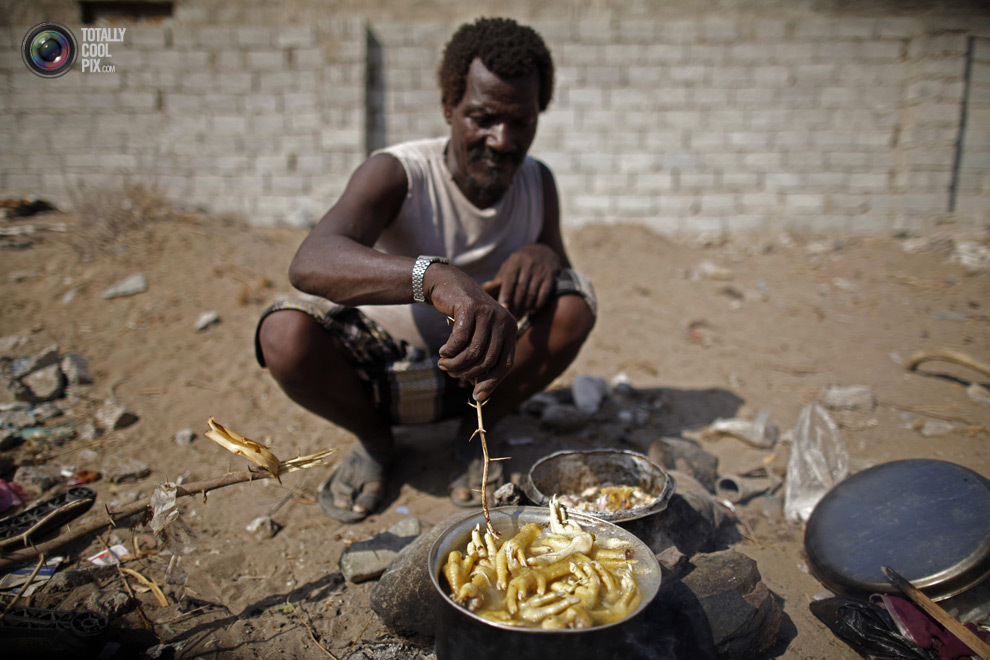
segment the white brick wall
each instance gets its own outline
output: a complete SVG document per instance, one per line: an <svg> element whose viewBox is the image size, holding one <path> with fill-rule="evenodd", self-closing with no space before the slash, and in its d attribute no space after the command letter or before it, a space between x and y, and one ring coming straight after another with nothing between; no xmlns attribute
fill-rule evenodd
<svg viewBox="0 0 990 660"><path fill-rule="evenodd" d="M364 158L363 135L366 26L361 19L345 19L312 24L226 27L165 24L128 26L124 43L110 46L115 73L82 73L78 61L75 70L58 79L41 79L26 70L16 49L4 51L0 64L5 93L0 133L21 138L6 140L0 169L4 194L39 195L65 204L71 199L70 189L78 185L114 185L130 175L161 184L181 203L243 214L248 221L270 224L284 221L287 214L308 201L316 208L328 206L342 190L351 171ZM327 130L347 136L327 142ZM13 30L22 35L29 26Z"/></svg>
<svg viewBox="0 0 990 660"><path fill-rule="evenodd" d="M673 0L662 7L606 2L596 12L542 6L531 21L520 3L510 11L545 35L558 67L555 99L542 119L532 153L552 166L557 178L565 225L633 220L663 232L772 229L882 231L892 228L922 228L954 207L958 221L990 222L990 22L984 17L831 15L825 2L814 13L798 2L770 11L762 1L734 0L731 12L707 8L710 4ZM369 127L383 127L385 143L445 134L435 74L444 43L459 24L474 17L476 9L453 2L444 18L367 6L368 16L327 18L323 4L300 0L281 8L189 0L165 24L129 26L125 43L112 46L116 74L71 74L45 81L25 71L13 39L0 48L0 136L5 146L0 172L2 192L64 198L64 183L111 181L122 174L146 175L164 183L186 203L240 212L253 222L276 223L302 204L322 209L332 203L365 153ZM382 80L381 89L366 90L369 61ZM367 58L367 29L381 48ZM380 99L373 117L364 104L369 93Z"/></svg>

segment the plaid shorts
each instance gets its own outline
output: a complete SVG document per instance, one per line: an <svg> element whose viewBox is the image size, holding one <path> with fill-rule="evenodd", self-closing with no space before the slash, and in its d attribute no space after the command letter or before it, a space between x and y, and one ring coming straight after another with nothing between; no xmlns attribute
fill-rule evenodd
<svg viewBox="0 0 990 660"><path fill-rule="evenodd" d="M471 393L467 384L451 377L437 366L439 357L390 336L382 327L355 308L341 305L322 299L311 297L307 299L289 299L276 302L266 309L259 320L255 335L255 353L260 366L266 367L257 334L262 322L268 315L280 310L295 310L307 313L344 345L348 361L354 366L358 377L366 383L377 408L387 414L393 425L425 423L460 416L467 411ZM591 282L580 273L572 269L562 269L556 277L554 295L581 295L589 305L593 313L597 313L596 297ZM519 325L520 335L529 328L528 316Z"/></svg>

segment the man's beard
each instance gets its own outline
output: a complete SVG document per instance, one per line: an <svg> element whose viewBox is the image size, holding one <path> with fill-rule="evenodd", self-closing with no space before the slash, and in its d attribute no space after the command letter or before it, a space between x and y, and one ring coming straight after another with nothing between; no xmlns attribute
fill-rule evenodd
<svg viewBox="0 0 990 660"><path fill-rule="evenodd" d="M469 176L466 183L471 190L484 198L499 198L509 187L521 161L525 155L518 152L498 153L482 146L468 150L468 161L472 164L482 161L489 161L495 167L488 170L490 176L483 183Z"/></svg>

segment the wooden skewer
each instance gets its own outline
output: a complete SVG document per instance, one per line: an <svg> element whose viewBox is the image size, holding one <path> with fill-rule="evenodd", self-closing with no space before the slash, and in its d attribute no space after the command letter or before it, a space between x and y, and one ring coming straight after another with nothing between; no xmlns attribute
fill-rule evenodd
<svg viewBox="0 0 990 660"><path fill-rule="evenodd" d="M990 660L990 646L946 611L889 566L883 565L881 569L893 585L910 597L914 602L966 645L983 660Z"/></svg>

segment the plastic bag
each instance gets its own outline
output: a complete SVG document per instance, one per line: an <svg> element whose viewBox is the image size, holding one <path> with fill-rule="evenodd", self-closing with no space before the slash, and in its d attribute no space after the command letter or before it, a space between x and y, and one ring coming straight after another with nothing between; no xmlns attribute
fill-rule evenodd
<svg viewBox="0 0 990 660"><path fill-rule="evenodd" d="M800 412L793 433L793 442L787 469L784 512L787 519L796 522L806 522L814 507L826 492L848 475L849 457L848 450L837 426L823 407L816 403L806 405Z"/></svg>
<svg viewBox="0 0 990 660"><path fill-rule="evenodd" d="M938 654L930 649L920 647L911 640L904 638L900 633L895 622L885 609L871 602L840 596L810 603L810 610L817 618L827 625L832 632L864 657L872 660L881 659L938 660Z"/></svg>
<svg viewBox="0 0 990 660"><path fill-rule="evenodd" d="M156 537L172 555L165 573L166 582L184 585L187 575L180 565L181 557L194 551L197 543L197 534L180 515L176 500L176 487L172 484L166 483L158 486L152 494L151 501L153 516L150 525Z"/></svg>

